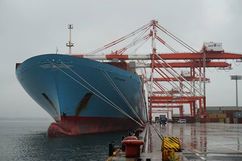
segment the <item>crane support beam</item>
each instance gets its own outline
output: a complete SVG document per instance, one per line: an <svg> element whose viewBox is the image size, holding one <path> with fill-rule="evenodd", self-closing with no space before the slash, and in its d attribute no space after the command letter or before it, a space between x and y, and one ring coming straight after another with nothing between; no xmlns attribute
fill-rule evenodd
<svg viewBox="0 0 242 161"><path fill-rule="evenodd" d="M153 68L165 68L169 67L176 68L190 68L195 67L193 68L203 67L203 63L198 61L195 61L191 62L175 62L159 63L153 63ZM226 62L220 62L208 61L205 63L207 69L208 68L231 68L231 64L230 64ZM152 68L152 63L148 63L146 64L136 64L136 68Z"/></svg>
<svg viewBox="0 0 242 161"><path fill-rule="evenodd" d="M152 111L152 113L165 113L172 112L172 110L161 110L157 111Z"/></svg>
<svg viewBox="0 0 242 161"><path fill-rule="evenodd" d="M188 104L192 102L193 101L195 100L153 100L151 101L152 105L154 103L161 103L168 104L172 103L181 104Z"/></svg>
<svg viewBox="0 0 242 161"><path fill-rule="evenodd" d="M172 90L170 91L153 91L153 94L171 94L169 95L175 94L179 94L180 92L176 90ZM189 92L189 94L190 94L190 93Z"/></svg>
<svg viewBox="0 0 242 161"><path fill-rule="evenodd" d="M217 59L242 59L242 54L229 53L225 52L207 52L205 53L175 53L171 54L169 53L165 53L159 54L159 57L155 55L155 59L159 59L160 56L162 58L160 59L169 60L203 60L205 54L206 60Z"/></svg>
<svg viewBox="0 0 242 161"><path fill-rule="evenodd" d="M188 103L198 100L200 100L204 97L200 96L183 96L179 97L171 96L152 96L148 97L149 101L153 104L154 103L182 103L186 104L184 103Z"/></svg>
<svg viewBox="0 0 242 161"><path fill-rule="evenodd" d="M161 105L163 106L155 105L156 106L152 105L151 108L161 108L159 109L168 108L181 108L184 106L182 105L168 105L170 106Z"/></svg>
<svg viewBox="0 0 242 161"><path fill-rule="evenodd" d="M165 82L172 81L184 81L184 79L188 81L197 81L202 80L203 82L203 78L195 77L184 77L184 75L182 79L182 77L178 77L178 79L174 77L170 77L164 78L161 77L157 78L153 78L153 81L157 81L155 82L162 81L167 81ZM206 77L205 81L209 81L208 77L207 79Z"/></svg>
<svg viewBox="0 0 242 161"><path fill-rule="evenodd" d="M188 68L193 67L197 68L198 67L202 67L203 65L203 63L198 61L193 61L189 62L177 62L161 63L154 63L154 67L163 68L167 67L178 68ZM226 62L215 62L207 61L205 65L207 66L205 67L213 67L226 68L231 67L231 64L230 64Z"/></svg>
<svg viewBox="0 0 242 161"><path fill-rule="evenodd" d="M154 103L152 104L152 108L162 108L160 109L165 108L180 108L180 106L183 106L183 103L179 103L178 101L178 103L174 102L168 102L170 103L166 103L170 105L168 107L164 107L166 106L162 103ZM162 104L163 104L163 106L159 105Z"/></svg>
<svg viewBox="0 0 242 161"><path fill-rule="evenodd" d="M150 100L179 100L177 99L182 100L198 100L204 98L201 96L182 96L178 97L172 96L151 96L147 98Z"/></svg>
<svg viewBox="0 0 242 161"><path fill-rule="evenodd" d="M158 109L157 111L157 109L152 112L167 112L172 111L172 109L164 110L162 110Z"/></svg>
<svg viewBox="0 0 242 161"><path fill-rule="evenodd" d="M225 52L212 52L200 53L202 52L194 53L184 52L182 53L162 53L158 54L158 57L155 53L154 58L156 60L162 59L165 60L197 60L202 61L205 55L206 59L206 60L219 59L238 59L242 60L242 54L229 53ZM97 60L110 60L114 59L123 60L151 60L152 58L152 54L148 54L144 55L140 54L141 55L129 55L125 54L121 55L116 54L100 55L91 55L77 54L72 56L83 58L85 58Z"/></svg>

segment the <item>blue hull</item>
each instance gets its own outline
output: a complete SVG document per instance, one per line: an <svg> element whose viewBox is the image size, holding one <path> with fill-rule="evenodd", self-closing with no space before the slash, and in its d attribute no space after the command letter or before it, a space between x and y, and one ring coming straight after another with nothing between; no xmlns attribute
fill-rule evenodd
<svg viewBox="0 0 242 161"><path fill-rule="evenodd" d="M36 56L25 61L21 64L17 66L16 73L18 80L29 95L59 123L64 117L85 118L106 118L123 120L121 119L129 120L137 125L141 125L147 121L147 114L142 90L143 86L139 76L133 73L116 67L111 65L83 58L79 58L70 55L48 54L44 55Z"/></svg>

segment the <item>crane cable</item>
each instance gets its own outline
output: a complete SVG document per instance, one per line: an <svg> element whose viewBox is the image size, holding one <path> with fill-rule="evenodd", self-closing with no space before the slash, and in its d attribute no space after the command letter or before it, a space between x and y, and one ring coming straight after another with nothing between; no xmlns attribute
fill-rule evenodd
<svg viewBox="0 0 242 161"><path fill-rule="evenodd" d="M172 73L170 70L166 69L166 66L164 69L172 75L182 84L192 93L194 92L191 90L183 83L182 82L179 78L175 75L176 74L180 76L182 79L184 81L192 88L196 91L202 96L202 95L198 89L194 86L191 85L183 76L178 73L167 63L166 62L166 61L161 58L157 53L156 55L157 57L170 68L175 74ZM164 67L164 65L158 61L158 63L162 65Z"/></svg>
<svg viewBox="0 0 242 161"><path fill-rule="evenodd" d="M128 34L112 42L105 45L104 46L97 49L86 54L95 54L106 49L119 43L139 33L142 31L146 30L146 29L151 27L151 23L147 23L149 24L143 25L143 26Z"/></svg>
<svg viewBox="0 0 242 161"><path fill-rule="evenodd" d="M178 52L173 48L170 46L172 45L170 45L165 41L158 36L156 34L155 37L158 41L164 45L170 50L174 53Z"/></svg>
<svg viewBox="0 0 242 161"><path fill-rule="evenodd" d="M169 77L165 72L158 68L160 70L155 69L155 71L159 73L163 78L169 78ZM179 85L178 85L173 81L168 81L168 83L173 87L177 87L175 88L180 89ZM168 70L169 69L163 68L167 70L166 71L168 71L168 74L169 72L172 76L171 71ZM157 83L161 86L158 82L155 83ZM157 62L159 63L158 60ZM174 74L173 76L175 77ZM180 91L179 93L181 94ZM171 95L170 93L169 95Z"/></svg>
<svg viewBox="0 0 242 161"><path fill-rule="evenodd" d="M123 48L119 50L118 49L118 53L121 53L119 52L120 50L122 55L124 52L125 51L129 48L130 48L136 45L143 40L145 41L148 40L149 36L146 35L147 36L142 36L144 35L146 34L145 33L151 28L149 27L147 28L141 33L137 36L127 45L125 45L127 46ZM141 44L143 44L142 42Z"/></svg>
<svg viewBox="0 0 242 161"><path fill-rule="evenodd" d="M197 53L197 51L189 45L179 38L173 34L163 27L161 25L157 24L156 27L160 29L162 32L166 34L170 37L176 41L189 50L194 53Z"/></svg>
<svg viewBox="0 0 242 161"><path fill-rule="evenodd" d="M158 24L155 26L158 28L163 32L176 41L183 46L189 50L193 53L198 53L198 51L193 48L182 40L170 32L162 26ZM204 78L204 73L201 73L203 76ZM199 77L200 78L201 78L200 74ZM196 70L198 70L197 67ZM199 73L201 72L199 71L198 71Z"/></svg>
<svg viewBox="0 0 242 161"><path fill-rule="evenodd" d="M119 50L117 50L118 55L119 54L122 54L128 49L136 45L141 42L146 40L150 38L150 36L148 33L147 35L143 36L145 37L137 38L128 44L123 48Z"/></svg>

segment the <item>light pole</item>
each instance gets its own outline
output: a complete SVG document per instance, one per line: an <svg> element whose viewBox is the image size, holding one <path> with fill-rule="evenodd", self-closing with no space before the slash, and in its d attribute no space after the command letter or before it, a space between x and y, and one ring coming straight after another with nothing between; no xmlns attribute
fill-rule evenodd
<svg viewBox="0 0 242 161"><path fill-rule="evenodd" d="M235 80L236 84L236 106L238 109L238 80L242 80L242 75L231 75L231 80Z"/></svg>
<svg viewBox="0 0 242 161"><path fill-rule="evenodd" d="M73 24L68 24L69 34L69 40L66 44L66 45L69 49L69 54L71 54L71 49L74 45L74 43L72 43L71 36L71 31L73 28Z"/></svg>

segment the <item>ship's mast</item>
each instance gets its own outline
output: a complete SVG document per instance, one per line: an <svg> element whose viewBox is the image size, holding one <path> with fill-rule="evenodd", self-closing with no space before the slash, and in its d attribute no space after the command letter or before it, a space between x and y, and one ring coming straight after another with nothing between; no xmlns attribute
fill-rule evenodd
<svg viewBox="0 0 242 161"><path fill-rule="evenodd" d="M74 43L72 43L71 38L71 31L73 28L73 24L68 24L69 34L69 40L66 44L66 45L69 49L69 54L71 54L71 49L74 45Z"/></svg>

